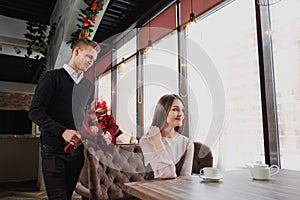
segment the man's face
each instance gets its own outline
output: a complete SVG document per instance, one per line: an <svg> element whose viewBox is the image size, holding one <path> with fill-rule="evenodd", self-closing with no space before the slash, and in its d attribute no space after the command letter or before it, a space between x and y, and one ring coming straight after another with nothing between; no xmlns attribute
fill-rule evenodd
<svg viewBox="0 0 300 200"><path fill-rule="evenodd" d="M97 51L91 46L87 46L78 48L75 50L77 51L75 64L77 65L75 67L80 71L84 72L88 70L93 64L96 60L97 56Z"/></svg>

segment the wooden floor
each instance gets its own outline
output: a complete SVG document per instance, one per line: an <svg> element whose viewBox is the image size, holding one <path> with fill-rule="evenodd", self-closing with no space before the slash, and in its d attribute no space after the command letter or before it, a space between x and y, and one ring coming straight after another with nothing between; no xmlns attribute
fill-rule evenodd
<svg viewBox="0 0 300 200"><path fill-rule="evenodd" d="M19 182L10 182L0 183L0 200L48 200L47 195L45 190L39 190L36 185L36 181L23 181ZM81 200L81 198L78 194L74 193L72 200Z"/></svg>

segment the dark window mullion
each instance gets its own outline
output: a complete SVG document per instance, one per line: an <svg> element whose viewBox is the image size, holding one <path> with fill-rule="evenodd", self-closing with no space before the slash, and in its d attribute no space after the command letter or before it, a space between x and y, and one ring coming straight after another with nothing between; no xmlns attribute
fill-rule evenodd
<svg viewBox="0 0 300 200"><path fill-rule="evenodd" d="M118 67L112 67L111 72L111 114L117 119L117 86L118 77L117 75L118 71ZM117 51L113 49L112 52L112 66L116 66L117 62Z"/></svg>
<svg viewBox="0 0 300 200"><path fill-rule="evenodd" d="M187 32L186 27L181 26L180 9L180 1L177 1L176 19L177 23L177 34L178 38L177 42L178 48L178 82L179 80L178 87L179 91L179 96L181 96L184 102L185 106L185 114L184 112L185 118L184 122L185 120L184 126L182 132L182 134L188 137L189 137L189 109L188 111L189 106L188 101L189 103L188 93L187 74L187 51L186 30Z"/></svg>
<svg viewBox="0 0 300 200"><path fill-rule="evenodd" d="M269 6L261 6L256 3L256 0L254 0L255 4L256 12L257 32L259 65L261 89L261 102L262 106L263 128L264 140L265 156L265 160L267 164L271 165L275 164L280 166L279 144L278 129L277 118L276 99L275 86L274 69L273 62L272 45L271 30L270 19Z"/></svg>

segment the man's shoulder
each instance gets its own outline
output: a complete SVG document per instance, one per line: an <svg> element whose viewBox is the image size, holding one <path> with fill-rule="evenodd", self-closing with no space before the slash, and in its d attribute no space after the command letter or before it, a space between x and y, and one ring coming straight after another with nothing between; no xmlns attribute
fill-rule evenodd
<svg viewBox="0 0 300 200"><path fill-rule="evenodd" d="M90 81L92 80L90 80L85 77L83 77L81 81L82 83L87 85L90 86L94 86L94 84Z"/></svg>
<svg viewBox="0 0 300 200"><path fill-rule="evenodd" d="M62 69L53 69L55 70L51 70L47 71L41 75L39 79L39 83L42 82L51 83L49 82L53 83L58 82L56 81L60 79L63 80L67 80L63 77L65 76L63 71L65 70Z"/></svg>
<svg viewBox="0 0 300 200"><path fill-rule="evenodd" d="M65 74L64 71L66 71L62 68L58 69L56 69L50 70L45 72L42 76L49 77L56 77L60 75L64 75Z"/></svg>
<svg viewBox="0 0 300 200"><path fill-rule="evenodd" d="M65 69L61 68L59 69L52 69L45 72L44 75L51 75L57 73L63 73L61 72Z"/></svg>

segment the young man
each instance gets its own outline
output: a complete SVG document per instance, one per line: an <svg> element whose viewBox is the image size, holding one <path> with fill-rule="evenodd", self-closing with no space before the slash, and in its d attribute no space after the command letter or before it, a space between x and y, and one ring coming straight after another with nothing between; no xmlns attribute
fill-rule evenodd
<svg viewBox="0 0 300 200"><path fill-rule="evenodd" d="M71 200L71 197L76 185L79 175L84 163L83 146L80 139L81 137L77 130L81 123L84 117L85 108L91 103L94 97L94 86L91 82L84 78L83 73L91 67L95 61L100 50L100 46L96 42L85 39L80 39L72 45L72 55L70 61L60 69L47 72L40 78L33 97L29 112L29 118L41 128L41 137L40 135L41 148L42 166L46 189L49 199ZM73 152L64 152L64 148L68 142L78 148Z"/></svg>

